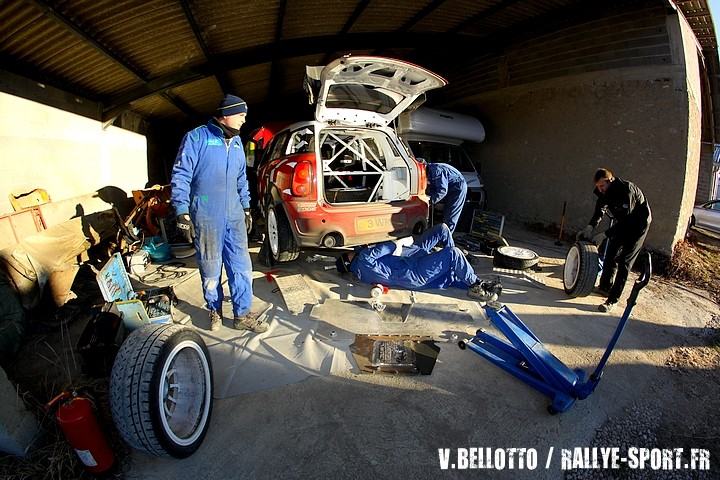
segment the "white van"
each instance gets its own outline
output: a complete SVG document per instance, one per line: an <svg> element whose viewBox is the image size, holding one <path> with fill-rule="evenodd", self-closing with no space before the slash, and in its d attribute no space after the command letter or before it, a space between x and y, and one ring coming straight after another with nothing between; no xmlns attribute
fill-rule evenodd
<svg viewBox="0 0 720 480"><path fill-rule="evenodd" d="M485 131L481 122L476 118L462 114L428 108L420 108L410 112L405 112L398 117L396 128L398 134L409 147L416 158L421 158L428 162L446 163L458 169L464 175L468 188L468 192L465 208L471 210L477 208L484 208L486 204L486 194L483 181L480 173L480 161L473 161L463 147L464 142L482 143L485 138ZM470 216L464 215L460 218L466 218Z"/></svg>

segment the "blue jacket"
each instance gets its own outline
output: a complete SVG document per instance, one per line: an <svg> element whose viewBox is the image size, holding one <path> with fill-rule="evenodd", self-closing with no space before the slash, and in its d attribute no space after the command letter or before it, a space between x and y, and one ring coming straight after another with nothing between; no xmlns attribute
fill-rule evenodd
<svg viewBox="0 0 720 480"><path fill-rule="evenodd" d="M427 193L430 198L432 203L436 204L445 197L450 189L462 189L466 182L461 172L455 168L447 164L441 163L427 163L427 172L428 182Z"/></svg>
<svg viewBox="0 0 720 480"><path fill-rule="evenodd" d="M393 256L396 244L390 240L361 250L351 262L350 270L364 283L372 284L376 283L391 287L408 289L443 288L454 286L465 288L476 279L475 274L458 267L459 261L467 263L459 252L453 248L446 248L438 252L430 254L407 256Z"/></svg>
<svg viewBox="0 0 720 480"><path fill-rule="evenodd" d="M250 198L246 175L246 161L243 146L239 137L235 136L227 144L220 127L212 119L208 124L196 128L187 133L184 137L173 168L171 187L171 201L176 210L177 215L188 213L196 220L224 224L226 219L244 218L244 209L250 208Z"/></svg>

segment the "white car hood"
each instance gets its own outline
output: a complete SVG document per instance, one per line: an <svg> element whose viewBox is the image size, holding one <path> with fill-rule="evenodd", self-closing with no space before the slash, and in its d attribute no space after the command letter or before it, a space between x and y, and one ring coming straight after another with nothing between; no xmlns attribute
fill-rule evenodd
<svg viewBox="0 0 720 480"><path fill-rule="evenodd" d="M367 125L386 126L413 103L418 97L429 90L441 87L448 83L445 79L425 69L407 62L388 58L367 56L346 56L333 61L325 67L307 67L306 74L309 78L320 82L315 117L320 122L354 126Z"/></svg>

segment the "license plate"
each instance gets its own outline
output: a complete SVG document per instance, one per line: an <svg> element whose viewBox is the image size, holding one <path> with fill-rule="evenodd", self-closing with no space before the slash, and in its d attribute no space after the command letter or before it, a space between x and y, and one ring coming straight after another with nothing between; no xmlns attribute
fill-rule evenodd
<svg viewBox="0 0 720 480"><path fill-rule="evenodd" d="M365 217L356 219L355 225L357 233L384 231L391 231L393 228L391 217L387 216L382 217Z"/></svg>

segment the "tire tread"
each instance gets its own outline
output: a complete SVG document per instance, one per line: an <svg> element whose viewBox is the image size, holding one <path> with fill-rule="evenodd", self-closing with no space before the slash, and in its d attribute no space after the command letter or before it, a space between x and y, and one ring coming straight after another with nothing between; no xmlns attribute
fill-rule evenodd
<svg viewBox="0 0 720 480"><path fill-rule="evenodd" d="M296 260L299 256L300 250L294 237L287 218L282 206L277 205L270 208L274 210L277 222L278 232L278 257L273 261L280 263L290 262ZM268 252L272 256L272 252Z"/></svg>
<svg viewBox="0 0 720 480"><path fill-rule="evenodd" d="M162 445L156 434L151 416L150 393L153 386L153 378L163 346L172 336L184 330L194 331L187 326L170 324L148 325L133 332L122 345L115 360L112 370L110 382L110 398L112 417L117 428L124 440L133 448L158 456L172 455Z"/></svg>
<svg viewBox="0 0 720 480"><path fill-rule="evenodd" d="M493 266L495 267L516 270L527 270L535 266L539 262L539 258L536 253L533 259L523 259L510 256L500 252L499 248L494 250L493 261Z"/></svg>
<svg viewBox="0 0 720 480"><path fill-rule="evenodd" d="M595 285L599 268L598 259L598 251L596 246L590 242L578 241L570 248L577 247L579 250L579 256L580 266L578 272L578 277L572 288L568 288L563 281L565 292L572 297L583 297L591 294Z"/></svg>

